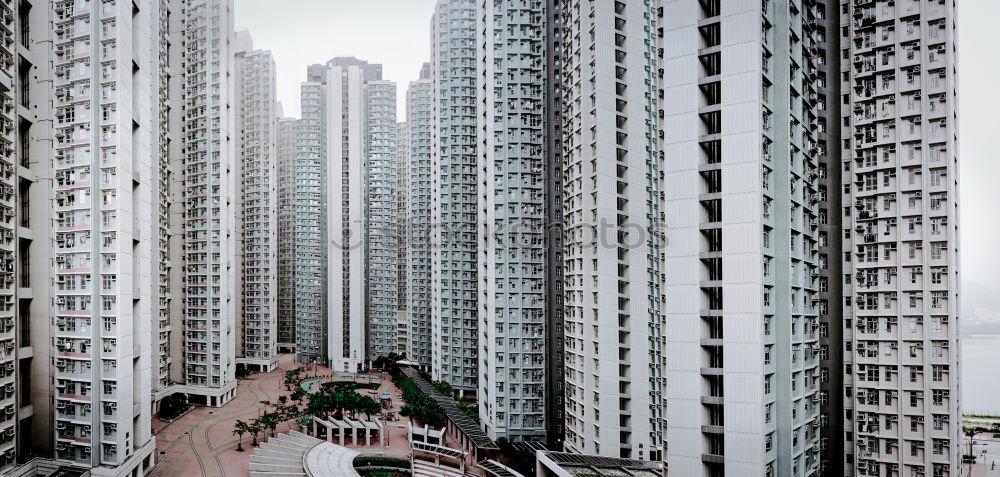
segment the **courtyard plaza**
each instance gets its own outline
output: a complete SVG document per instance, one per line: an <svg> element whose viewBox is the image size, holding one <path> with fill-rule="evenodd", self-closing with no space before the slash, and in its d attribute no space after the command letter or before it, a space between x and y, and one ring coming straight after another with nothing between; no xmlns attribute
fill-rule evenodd
<svg viewBox="0 0 1000 477"><path fill-rule="evenodd" d="M236 420L249 421L265 412L262 402L277 403L279 396L290 396L293 391L286 389L283 380L285 371L305 366L302 382L307 391L315 390L321 383L331 381L353 381L361 383L380 383L377 389L358 389L357 392L379 400L386 392L391 399L391 410L397 417L397 421L384 421L388 441L386 447L381 447L374 438L371 446L359 445L350 442L346 446L367 453L382 451L408 454L410 450L407 434L409 418L399 415L399 409L404 404L401 392L386 373L371 371L360 377L330 376L331 370L323 366L301 364L294 361L294 354L282 354L277 369L270 372L253 374L239 380L236 397L222 407L197 406L169 423L153 416L153 431L156 437L156 466L151 475L155 477L244 477L250 474L249 468L250 458L255 448L251 446L252 436L246 434L242 438L244 452L237 451L238 436L232 434ZM285 433L291 430L307 432L294 421L279 423L275 433ZM258 436L258 442L267 442L271 434L269 430ZM448 444L453 447L453 440L447 439Z"/></svg>

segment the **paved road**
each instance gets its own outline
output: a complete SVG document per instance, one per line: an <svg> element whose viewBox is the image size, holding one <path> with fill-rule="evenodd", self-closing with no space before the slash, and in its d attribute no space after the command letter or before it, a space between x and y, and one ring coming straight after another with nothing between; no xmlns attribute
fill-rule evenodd
<svg viewBox="0 0 1000 477"><path fill-rule="evenodd" d="M963 466L963 475L974 477L1000 477L1000 439L986 438L987 435L981 435L974 439L973 451L977 458L977 463L970 469L968 465ZM969 443L966 437L962 450L963 454L967 453ZM995 468L992 468L995 461Z"/></svg>

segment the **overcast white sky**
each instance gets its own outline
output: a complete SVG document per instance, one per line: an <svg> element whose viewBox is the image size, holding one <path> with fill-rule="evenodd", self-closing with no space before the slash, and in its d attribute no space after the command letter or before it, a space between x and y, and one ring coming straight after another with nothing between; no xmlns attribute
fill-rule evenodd
<svg viewBox="0 0 1000 477"><path fill-rule="evenodd" d="M423 62L429 61L430 49L430 23L435 0L235 0L236 30L249 29L255 48L272 50L277 66L278 97L281 102L286 116L299 117L299 84L305 80L306 67L339 56L352 56L383 65L383 79L397 82L398 121L403 121L405 90L409 82L417 79Z"/></svg>
<svg viewBox="0 0 1000 477"><path fill-rule="evenodd" d="M958 23L960 173L961 202L961 238L964 279L974 281L989 287L994 293L993 308L1000 311L1000 192L1000 91L997 87L1000 82L1000 40L994 21L1000 17L1000 2L993 0L967 0L959 2Z"/></svg>
<svg viewBox="0 0 1000 477"><path fill-rule="evenodd" d="M408 82L417 78L421 64L429 59L429 25L435 0L236 0L236 28L250 30L256 48L272 50L277 64L278 95L287 116L299 117L299 83L304 80L306 65L323 62L335 56L353 56L383 64L384 79L395 81L398 86L400 121L404 120L402 99ZM1000 0L964 0L959 2L960 126L961 174L962 277L986 286L995 292L995 309L1000 310L1000 162L1000 89L1000 44L995 23L1000 16Z"/></svg>

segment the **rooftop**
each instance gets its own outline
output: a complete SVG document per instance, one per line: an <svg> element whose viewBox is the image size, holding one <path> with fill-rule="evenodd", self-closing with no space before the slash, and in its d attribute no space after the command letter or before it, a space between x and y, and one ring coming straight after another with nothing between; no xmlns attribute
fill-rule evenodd
<svg viewBox="0 0 1000 477"><path fill-rule="evenodd" d="M662 463L632 459L619 458L551 451L539 451L537 455L540 462L558 475L566 475L576 477L663 477Z"/></svg>
<svg viewBox="0 0 1000 477"><path fill-rule="evenodd" d="M489 459L480 461L477 465L484 470L492 477L524 477L523 475L495 461Z"/></svg>

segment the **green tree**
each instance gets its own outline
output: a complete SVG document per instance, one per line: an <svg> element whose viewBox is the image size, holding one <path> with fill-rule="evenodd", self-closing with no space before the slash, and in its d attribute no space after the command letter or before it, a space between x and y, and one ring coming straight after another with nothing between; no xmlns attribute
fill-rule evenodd
<svg viewBox="0 0 1000 477"><path fill-rule="evenodd" d="M445 381L433 381L432 384L438 391L447 396L453 395L453 388L451 384Z"/></svg>
<svg viewBox="0 0 1000 477"><path fill-rule="evenodd" d="M249 431L248 424L244 421L240 420L236 420L234 425L233 434L239 436L238 445L236 450L240 452L245 451L242 447L242 436Z"/></svg>
<svg viewBox="0 0 1000 477"><path fill-rule="evenodd" d="M304 367L300 366L299 367L285 371L283 384L286 386L286 390L290 390L293 385L297 387L302 378L302 374L307 370Z"/></svg>
<svg viewBox="0 0 1000 477"><path fill-rule="evenodd" d="M252 434L253 438L252 447L258 447L258 434L263 431L263 427L261 423L259 418L255 418L257 419L253 419L247 423L247 432Z"/></svg>
<svg viewBox="0 0 1000 477"><path fill-rule="evenodd" d="M962 428L964 433L969 441L969 455L973 455L972 445L972 441L977 434L987 431L983 428L978 426L966 426Z"/></svg>
<svg viewBox="0 0 1000 477"><path fill-rule="evenodd" d="M272 433L272 438L274 435L274 431L277 425L277 421L273 413L263 413L258 419L261 426L262 430L271 429Z"/></svg>
<svg viewBox="0 0 1000 477"><path fill-rule="evenodd" d="M189 407L185 396L181 393L175 393L166 397L161 401L159 414L162 419L170 420L176 418Z"/></svg>

